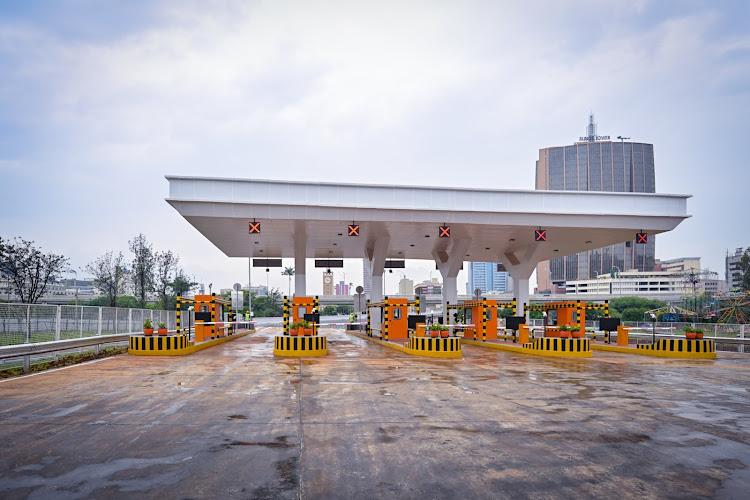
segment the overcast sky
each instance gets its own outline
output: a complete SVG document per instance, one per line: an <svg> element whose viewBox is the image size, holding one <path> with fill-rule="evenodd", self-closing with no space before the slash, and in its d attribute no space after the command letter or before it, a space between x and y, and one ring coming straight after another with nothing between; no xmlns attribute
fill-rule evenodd
<svg viewBox="0 0 750 500"><path fill-rule="evenodd" d="M0 1L0 236L30 238L45 250L65 254L78 269L110 249L128 254L126 243L141 231L157 249L177 252L186 271L215 289L247 282L247 260L226 258L167 204L167 174L282 179L534 189L534 164L540 148L574 143L585 131L588 112L595 112L599 133L654 144L657 193L692 193L687 209L693 217L656 241L656 258L701 257L703 266L724 275L725 250L750 245L749 157L750 111L750 2L706 0L612 2L607 0L370 2L36 0L32 2ZM406 273L417 280L428 278L434 264L409 262ZM348 262L346 280L361 285L361 263ZM321 278L311 271L307 281L310 293L322 292ZM271 285L287 290L287 281L277 269L269 277ZM385 291L394 293L399 275L393 273ZM253 284L266 284L264 273L253 276ZM467 277L459 275L459 293Z"/></svg>

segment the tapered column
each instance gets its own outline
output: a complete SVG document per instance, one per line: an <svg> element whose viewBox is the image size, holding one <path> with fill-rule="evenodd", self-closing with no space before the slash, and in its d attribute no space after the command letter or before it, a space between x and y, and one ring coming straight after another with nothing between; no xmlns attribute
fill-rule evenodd
<svg viewBox="0 0 750 500"><path fill-rule="evenodd" d="M436 250L432 252L438 270L441 274L443 280L442 295L442 313L444 322L449 322L447 304L457 302L457 274L461 270L466 252L471 242L471 239L454 239L450 247L446 250Z"/></svg>
<svg viewBox="0 0 750 500"><path fill-rule="evenodd" d="M303 226L299 225L295 228L294 243L295 273L295 296L302 297L307 296L306 287L306 234Z"/></svg>
<svg viewBox="0 0 750 500"><path fill-rule="evenodd" d="M544 242L535 243L523 249L513 252L505 253L505 259L503 263L508 270L513 282L514 293L517 303L517 310L516 315L520 316L525 315L528 322L528 314L524 314L524 305L529 305L529 279L539 261L539 255L544 244Z"/></svg>

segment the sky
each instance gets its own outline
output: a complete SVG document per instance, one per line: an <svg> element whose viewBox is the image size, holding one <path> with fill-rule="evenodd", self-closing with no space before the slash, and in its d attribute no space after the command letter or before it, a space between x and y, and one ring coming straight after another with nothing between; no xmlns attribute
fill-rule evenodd
<svg viewBox="0 0 750 500"><path fill-rule="evenodd" d="M725 251L750 246L748 145L750 98L750 2L707 0L610 2L606 0L450 1L227 1L0 0L0 237L33 240L42 250L63 254L78 271L107 251L121 251L129 258L128 241L142 232L156 249L177 252L184 271L216 289L247 282L247 260L227 258L165 202L169 190L164 175L196 175L267 179L521 189L534 189L534 168L539 148L571 144L584 134L589 112L595 113L599 134L654 144L657 193L693 194L687 205L691 218L655 241L657 259L699 256L703 267L724 275ZM418 281L437 275L432 263L408 261L405 275ZM277 271L253 274L253 283L287 290L287 279ZM362 284L361 261L346 263L346 282ZM309 293L322 293L321 278L308 272ZM395 293L400 274L386 275L386 293ZM467 276L459 274L459 293Z"/></svg>

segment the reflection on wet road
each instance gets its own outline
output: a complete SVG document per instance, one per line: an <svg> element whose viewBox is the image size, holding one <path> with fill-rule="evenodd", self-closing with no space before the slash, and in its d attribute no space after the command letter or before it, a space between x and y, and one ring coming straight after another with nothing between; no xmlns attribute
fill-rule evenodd
<svg viewBox="0 0 750 500"><path fill-rule="evenodd" d="M461 359L430 359L411 356L335 330L327 330L329 355L321 358L273 358L273 338L281 329L265 328L257 333L186 357L118 357L101 363L0 383L0 438L6 445L0 463L0 497L54 496L64 491L67 497L115 496L318 498L407 498L637 496L719 496L742 499L750 486L750 356L722 353L716 361L688 361L599 353L588 359L541 358L467 346Z"/></svg>

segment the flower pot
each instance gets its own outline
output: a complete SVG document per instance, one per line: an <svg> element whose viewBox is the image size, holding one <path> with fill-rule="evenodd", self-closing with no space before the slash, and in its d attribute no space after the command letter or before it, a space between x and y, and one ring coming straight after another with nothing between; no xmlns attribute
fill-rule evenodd
<svg viewBox="0 0 750 500"><path fill-rule="evenodd" d="M168 329L166 328L159 328L157 331L157 332L159 336L166 336L168 332Z"/></svg>
<svg viewBox="0 0 750 500"><path fill-rule="evenodd" d="M442 331L441 330L440 335L442 338L447 338L449 335L449 331Z"/></svg>
<svg viewBox="0 0 750 500"><path fill-rule="evenodd" d="M431 330L430 332L430 336L433 338L437 338L439 334L439 331L435 330Z"/></svg>
<svg viewBox="0 0 750 500"><path fill-rule="evenodd" d="M569 331L560 331L559 333L561 338L571 338L571 332Z"/></svg>
<svg viewBox="0 0 750 500"><path fill-rule="evenodd" d="M696 335L696 339L703 339L704 333L702 332L697 332Z"/></svg>
<svg viewBox="0 0 750 500"><path fill-rule="evenodd" d="M298 336L299 334L299 329L290 329L289 332L290 335L293 336Z"/></svg>
<svg viewBox="0 0 750 500"><path fill-rule="evenodd" d="M154 329L152 328L144 328L143 331L144 335L147 336L152 336L154 332Z"/></svg>
<svg viewBox="0 0 750 500"><path fill-rule="evenodd" d="M574 331L570 332L573 338L584 338L585 336L585 332L583 331Z"/></svg>
<svg viewBox="0 0 750 500"><path fill-rule="evenodd" d="M689 340L695 339L697 334L694 332L685 332L686 339L691 339Z"/></svg>
<svg viewBox="0 0 750 500"><path fill-rule="evenodd" d="M304 328L304 335L307 336L312 336L313 334L313 329L311 328Z"/></svg>

